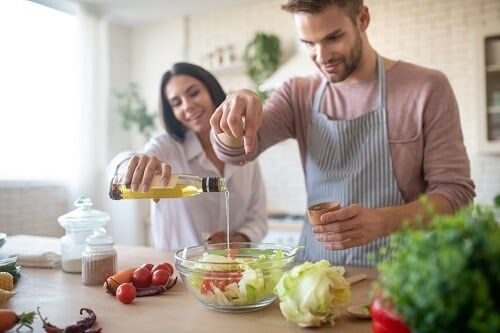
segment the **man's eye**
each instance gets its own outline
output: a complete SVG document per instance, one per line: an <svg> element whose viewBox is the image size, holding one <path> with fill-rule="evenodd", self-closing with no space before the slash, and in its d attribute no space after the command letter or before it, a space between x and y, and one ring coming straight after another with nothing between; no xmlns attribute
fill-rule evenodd
<svg viewBox="0 0 500 333"><path fill-rule="evenodd" d="M341 36L339 35L332 35L334 36L330 36L326 39L329 40L327 41L334 42L339 40Z"/></svg>
<svg viewBox="0 0 500 333"><path fill-rule="evenodd" d="M311 42L306 41L302 41L302 42L307 48L311 48L313 45L313 43Z"/></svg>

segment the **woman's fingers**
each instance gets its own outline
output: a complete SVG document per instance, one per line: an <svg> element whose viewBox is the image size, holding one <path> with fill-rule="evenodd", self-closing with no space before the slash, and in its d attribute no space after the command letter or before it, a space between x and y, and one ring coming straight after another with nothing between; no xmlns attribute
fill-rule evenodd
<svg viewBox="0 0 500 333"><path fill-rule="evenodd" d="M132 181L132 178L134 174L136 167L140 157L136 155L130 158L129 163L127 169L127 173L125 179L125 184L128 186L130 186Z"/></svg>
<svg viewBox="0 0 500 333"><path fill-rule="evenodd" d="M206 242L210 244L226 242L227 240L226 232L224 231L215 231L217 232L213 232L206 240Z"/></svg>
<svg viewBox="0 0 500 333"><path fill-rule="evenodd" d="M153 178L156 175L161 175L161 183L164 185L168 184L171 174L171 165L162 162L154 156L140 155L136 155L131 158L128 167L126 179L130 179L130 189L135 192L140 189L142 192L146 192L150 189Z"/></svg>

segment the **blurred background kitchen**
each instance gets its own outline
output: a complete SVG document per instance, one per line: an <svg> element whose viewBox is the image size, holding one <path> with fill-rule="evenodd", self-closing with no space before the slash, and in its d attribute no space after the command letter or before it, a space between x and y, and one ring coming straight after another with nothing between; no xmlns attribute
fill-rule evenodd
<svg viewBox="0 0 500 333"><path fill-rule="evenodd" d="M293 17L279 8L285 0L24 0L3 0L0 4L0 40L3 50L0 55L0 143L2 156L0 166L0 231L10 234L62 235L64 231L57 222L57 217L75 208L73 203L81 193L91 198L96 209L109 213L112 217L108 227L116 242L149 246L149 201L113 201L108 198L109 177L106 173L107 162L121 150L141 150L149 134L160 131L156 117L160 77L175 61L197 62L213 72L227 90L256 87L246 72L247 65L242 58L246 47L259 32L276 36L280 40L281 55L277 72L259 85L263 90L270 90L289 76L310 74L315 70L297 42ZM459 104L466 145L471 161L472 175L477 187L477 203L492 204L493 197L500 192L500 0L365 0L373 17L368 32L373 45L382 55L438 69L446 73L454 89ZM260 159L266 183L271 228L268 240L292 244L297 243L306 203L303 175L295 141L289 140L266 151ZM156 123L141 134L134 122L130 129L124 129L118 94L126 92L134 84L136 88L138 108L144 112L142 120L152 115Z"/></svg>

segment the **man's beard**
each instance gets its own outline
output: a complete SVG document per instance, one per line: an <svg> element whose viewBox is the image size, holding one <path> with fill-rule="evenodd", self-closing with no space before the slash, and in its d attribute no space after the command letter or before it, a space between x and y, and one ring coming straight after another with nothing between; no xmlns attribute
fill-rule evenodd
<svg viewBox="0 0 500 333"><path fill-rule="evenodd" d="M341 57L341 63L345 66L343 70L337 74L331 75L333 74L325 73L329 79L330 83L334 83L343 81L347 78L358 68L363 50L363 47L360 34L358 30L356 30L356 40L354 45L351 49L348 58L344 57ZM334 60L329 61L333 63L338 61L338 59L334 59Z"/></svg>

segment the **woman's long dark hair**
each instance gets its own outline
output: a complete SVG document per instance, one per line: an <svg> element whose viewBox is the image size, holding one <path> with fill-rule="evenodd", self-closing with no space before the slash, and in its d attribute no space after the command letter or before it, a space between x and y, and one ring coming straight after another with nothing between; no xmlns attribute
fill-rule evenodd
<svg viewBox="0 0 500 333"><path fill-rule="evenodd" d="M226 94L217 80L210 72L199 66L190 63L180 62L174 64L171 69L164 73L161 79L160 90L160 109L159 113L161 121L167 132L175 141L183 142L187 128L179 122L174 115L173 110L165 94L165 87L173 76L178 75L188 75L202 82L208 90L215 108L218 106L225 100Z"/></svg>

